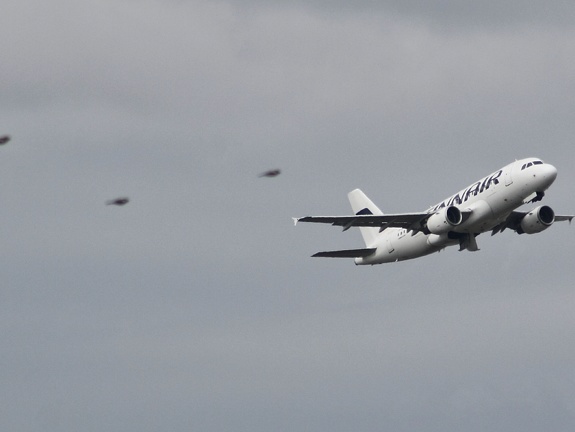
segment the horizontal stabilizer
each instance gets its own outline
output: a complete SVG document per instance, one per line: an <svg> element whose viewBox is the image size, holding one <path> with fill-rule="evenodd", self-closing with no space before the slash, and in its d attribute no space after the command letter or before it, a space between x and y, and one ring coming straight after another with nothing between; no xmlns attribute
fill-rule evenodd
<svg viewBox="0 0 575 432"><path fill-rule="evenodd" d="M314 257L321 257L342 258L355 258L364 257L368 256L372 254L376 251L376 248L365 248L363 249L353 249L345 250L331 251L319 252L311 256Z"/></svg>

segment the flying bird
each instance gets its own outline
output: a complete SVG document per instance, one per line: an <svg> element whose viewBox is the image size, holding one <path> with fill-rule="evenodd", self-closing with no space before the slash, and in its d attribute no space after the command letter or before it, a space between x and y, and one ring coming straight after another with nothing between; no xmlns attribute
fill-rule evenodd
<svg viewBox="0 0 575 432"><path fill-rule="evenodd" d="M129 202L129 198L125 197L119 197L121 198L116 198L112 200L108 200L106 203L106 205L113 205L122 206L128 203Z"/></svg>
<svg viewBox="0 0 575 432"><path fill-rule="evenodd" d="M278 176L281 172L281 170L279 169L272 169L274 170L269 170L265 172L260 174L258 177L274 177Z"/></svg>
<svg viewBox="0 0 575 432"><path fill-rule="evenodd" d="M11 137L8 135L2 135L4 136L0 136L0 145L4 145L5 144L9 141L10 141Z"/></svg>

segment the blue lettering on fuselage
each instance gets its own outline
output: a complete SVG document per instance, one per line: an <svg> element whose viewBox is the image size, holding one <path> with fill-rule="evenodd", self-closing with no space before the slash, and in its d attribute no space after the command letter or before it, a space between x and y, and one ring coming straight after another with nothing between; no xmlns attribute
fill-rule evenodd
<svg viewBox="0 0 575 432"><path fill-rule="evenodd" d="M504 170L500 170L492 174L477 182L430 209L427 213L433 213L442 208L454 205L459 205L467 201L470 197L474 197L489 189L492 184L495 185L499 184L499 179Z"/></svg>
<svg viewBox="0 0 575 432"><path fill-rule="evenodd" d="M479 190L481 183L482 182L478 182L467 189L469 190L466 191L464 200L466 201L468 200L470 196L476 196L479 192Z"/></svg>

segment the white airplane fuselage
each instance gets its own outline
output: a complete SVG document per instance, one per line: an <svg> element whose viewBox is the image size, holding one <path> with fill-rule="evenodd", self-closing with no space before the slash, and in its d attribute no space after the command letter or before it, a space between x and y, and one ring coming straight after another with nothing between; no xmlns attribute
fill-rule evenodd
<svg viewBox="0 0 575 432"><path fill-rule="evenodd" d="M376 249L374 253L368 256L355 258L356 265L368 265L399 261L416 258L436 252L448 246L460 244L459 234L468 234L473 240L477 234L490 231L504 222L513 211L531 199L537 200L554 181L557 175L556 167L534 158L528 158L513 162L485 177L427 210L427 213L434 213L442 209L453 206L470 215L466 220L451 229L449 233L435 234L409 230L404 228L386 228L378 235L371 247Z"/></svg>

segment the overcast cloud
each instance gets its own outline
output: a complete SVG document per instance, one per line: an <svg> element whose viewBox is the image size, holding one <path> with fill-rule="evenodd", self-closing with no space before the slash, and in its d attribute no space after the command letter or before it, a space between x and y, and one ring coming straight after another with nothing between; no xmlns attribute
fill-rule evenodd
<svg viewBox="0 0 575 432"><path fill-rule="evenodd" d="M574 6L563 1L537 2L406 1L402 2L120 1L23 0L3 5L0 21L0 134L11 134L12 140L0 149L2 282L0 288L0 429L18 431L384 431L512 431L571 430L575 424L574 227L560 222L541 234L519 236L511 232L478 236L479 253L459 252L455 248L410 262L356 268L351 261L309 258L316 251L363 246L359 232L326 226L292 225L291 216L350 213L346 193L358 186L386 212L421 211L516 158L536 156L556 165L560 174L543 201L560 214L574 213L575 51ZM106 199L130 196L125 207L105 206ZM278 178L257 178L259 172L281 167Z"/></svg>

